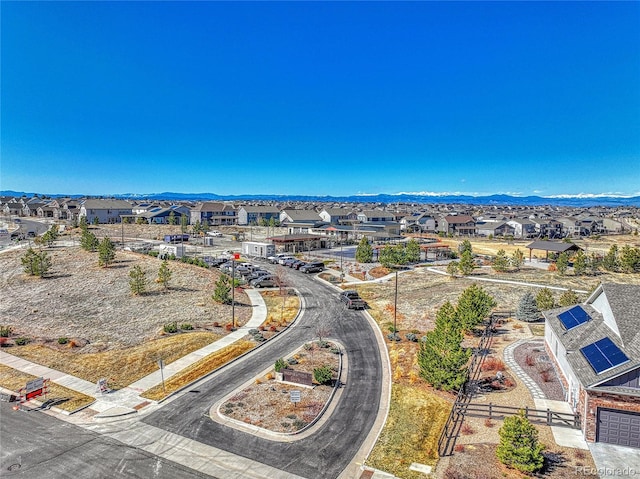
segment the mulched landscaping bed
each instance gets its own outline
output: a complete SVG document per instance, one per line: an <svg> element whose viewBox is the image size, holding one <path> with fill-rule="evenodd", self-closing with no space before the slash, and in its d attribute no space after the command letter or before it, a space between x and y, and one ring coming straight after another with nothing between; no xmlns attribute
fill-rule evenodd
<svg viewBox="0 0 640 479"><path fill-rule="evenodd" d="M514 359L518 364L536 383L541 388L547 399L563 401L565 396L564 390L555 370L553 364L546 351L542 342L528 342L520 345L514 349Z"/></svg>

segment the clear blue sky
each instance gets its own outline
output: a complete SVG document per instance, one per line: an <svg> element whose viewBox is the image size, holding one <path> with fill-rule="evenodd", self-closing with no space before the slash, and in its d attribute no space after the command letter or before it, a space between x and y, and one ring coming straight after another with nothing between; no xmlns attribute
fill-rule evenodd
<svg viewBox="0 0 640 479"><path fill-rule="evenodd" d="M640 193L640 2L422 2L410 3L388 2L179 2L1 2L1 188L32 192L93 194L175 192L233 194L330 194L421 192L503 193L551 195L589 193Z"/></svg>

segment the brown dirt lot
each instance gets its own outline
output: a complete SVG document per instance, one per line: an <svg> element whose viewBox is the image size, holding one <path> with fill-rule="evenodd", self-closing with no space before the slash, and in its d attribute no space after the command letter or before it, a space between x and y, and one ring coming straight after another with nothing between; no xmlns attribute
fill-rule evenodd
<svg viewBox="0 0 640 479"><path fill-rule="evenodd" d="M115 348L129 347L157 337L164 324L172 322L190 323L195 327L210 326L215 320L223 324L231 321L231 306L217 304L211 298L219 272L177 262L169 262L173 274L168 292L164 292L160 286L154 283L160 263L158 259L149 256L123 251L117 251L115 263L106 269L97 265L97 254L86 252L77 247L56 247L48 250L53 266L50 276L44 279L29 277L24 273L20 261L23 251L11 251L0 254L0 296L4 299L0 304L0 324L13 326L14 335L32 338L53 339L68 337L84 347L76 348L76 352L94 352ZM147 274L148 292L141 296L132 296L129 286L129 271L133 265L140 265ZM247 296L239 289L236 298L236 320L243 325L252 315Z"/></svg>

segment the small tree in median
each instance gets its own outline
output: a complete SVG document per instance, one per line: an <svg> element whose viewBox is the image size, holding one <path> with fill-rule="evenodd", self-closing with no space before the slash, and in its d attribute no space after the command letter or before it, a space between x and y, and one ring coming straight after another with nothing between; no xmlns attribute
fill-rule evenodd
<svg viewBox="0 0 640 479"><path fill-rule="evenodd" d="M330 366L324 365L313 370L313 376L316 381L320 384L325 384L330 382L332 378L333 372Z"/></svg>
<svg viewBox="0 0 640 479"><path fill-rule="evenodd" d="M145 293L147 284L146 274L139 265L135 265L131 270L129 274L130 279L129 282L130 288L133 295L141 295Z"/></svg>
<svg viewBox="0 0 640 479"><path fill-rule="evenodd" d="M521 410L518 415L504 418L503 426L499 429L500 443L497 448L496 455L501 462L506 465L526 473L533 473L539 471L542 467L544 463L544 457L542 453L544 446L538 442L538 431L525 416Z"/></svg>
<svg viewBox="0 0 640 479"><path fill-rule="evenodd" d="M526 292L521 298L518 304L515 314L516 319L527 322L532 322L537 321L540 317L540 312L537 306L536 300L531 292Z"/></svg>

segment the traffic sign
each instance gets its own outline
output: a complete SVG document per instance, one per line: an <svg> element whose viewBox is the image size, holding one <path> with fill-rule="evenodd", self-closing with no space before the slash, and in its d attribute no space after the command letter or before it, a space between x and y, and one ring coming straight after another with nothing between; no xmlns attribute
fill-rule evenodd
<svg viewBox="0 0 640 479"><path fill-rule="evenodd" d="M291 402L296 403L301 401L301 391L297 390L294 390L290 391L290 396Z"/></svg>

